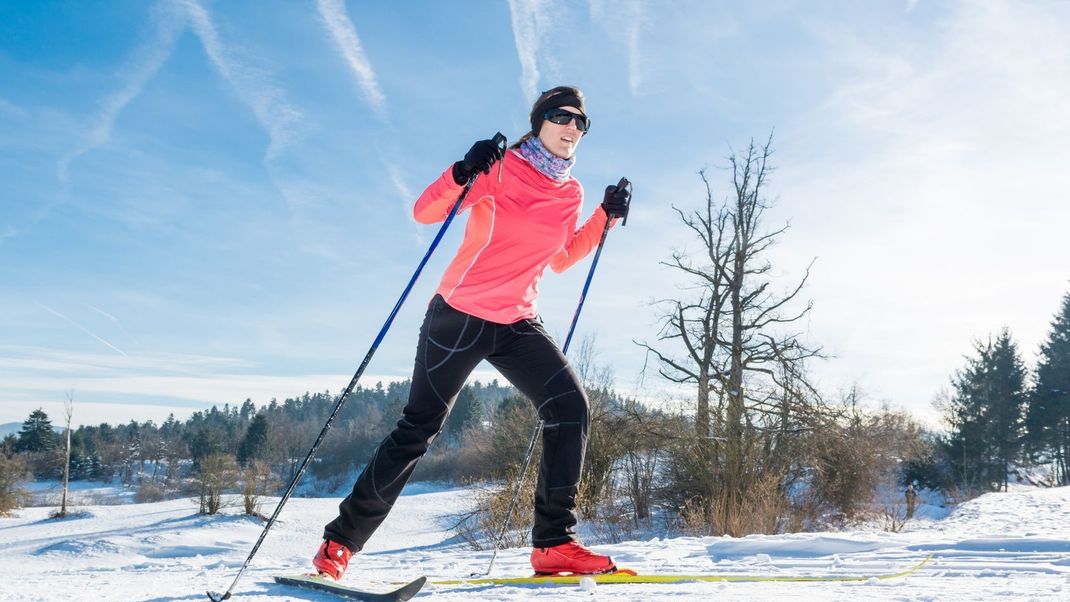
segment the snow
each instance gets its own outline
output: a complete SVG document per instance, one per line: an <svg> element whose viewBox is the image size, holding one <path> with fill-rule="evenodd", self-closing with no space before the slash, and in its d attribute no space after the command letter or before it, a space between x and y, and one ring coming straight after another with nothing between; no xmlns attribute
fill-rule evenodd
<svg viewBox="0 0 1070 602"><path fill-rule="evenodd" d="M71 506L129 504L135 500L135 491L106 483L85 481L70 481L68 488L68 504ZM30 497L29 506L43 506L48 505L59 506L62 495L62 481L33 481L25 488Z"/></svg>
<svg viewBox="0 0 1070 602"><path fill-rule="evenodd" d="M646 585L514 586L427 586L415 600L469 601L486 600L766 600L877 601L1070 600L1070 489L1016 486L1008 493L992 493L962 504L949 513L929 512L897 533L861 528L839 532L730 537L678 537L593 546L641 573L693 573L728 575L875 575L903 571L933 553L932 561L913 575L896 579L822 583L718 582ZM195 500L180 499L148 504L98 504L77 506L74 515L62 520L48 519L51 507L26 508L0 521L0 600L135 600L160 602L208 600L205 590L226 591L263 527L234 506L218 517L199 516ZM426 574L431 580L463 577L486 570L491 552L473 550L449 531L455 515L472 507L473 489L416 483L410 486L366 550L354 558L344 583L378 589ZM337 498L293 498L235 590L234 601L335 600L326 594L296 590L272 583L271 576L306 571L324 525L335 516ZM526 576L528 548L500 551L493 576ZM104 487L90 484L79 488L84 496L113 500ZM268 500L264 506L269 513L277 500Z"/></svg>

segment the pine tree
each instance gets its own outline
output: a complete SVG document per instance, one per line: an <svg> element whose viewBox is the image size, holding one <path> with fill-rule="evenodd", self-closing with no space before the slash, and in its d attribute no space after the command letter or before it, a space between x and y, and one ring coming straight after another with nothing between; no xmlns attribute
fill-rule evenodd
<svg viewBox="0 0 1070 602"><path fill-rule="evenodd" d="M267 448L269 424L264 413L259 413L253 418L247 431L239 447L237 454L237 462L243 466L248 466L251 461L264 458Z"/></svg>
<svg viewBox="0 0 1070 602"><path fill-rule="evenodd" d="M0 442L0 454L10 456L14 454L17 448L18 436L12 433L5 436Z"/></svg>
<svg viewBox="0 0 1070 602"><path fill-rule="evenodd" d="M246 424L252 419L256 412L255 409L255 404L248 397L243 403L240 409L239 417L242 424Z"/></svg>
<svg viewBox="0 0 1070 602"><path fill-rule="evenodd" d="M478 425L483 419L483 412L481 403L470 386L465 386L460 391L454 403L444 429L448 437L458 440L465 428L471 425Z"/></svg>
<svg viewBox="0 0 1070 602"><path fill-rule="evenodd" d="M949 433L944 443L954 481L969 496L980 489L984 475L986 455L986 448L983 435L984 411L978 384L984 377L983 356L985 349L978 344L976 349L983 358L967 358L967 367L957 372L952 382L954 390L946 411L945 420L949 426Z"/></svg>
<svg viewBox="0 0 1070 602"><path fill-rule="evenodd" d="M1031 392L1026 421L1029 450L1043 459L1053 461L1060 486L1070 484L1070 293L1063 297L1061 308L1052 323L1048 338L1042 346L1035 375L1035 384Z"/></svg>
<svg viewBox="0 0 1070 602"><path fill-rule="evenodd" d="M57 438L47 414L39 407L32 412L21 428L16 445L16 451L20 452L27 451L31 452L48 451L54 448L57 443Z"/></svg>
<svg viewBox="0 0 1070 602"><path fill-rule="evenodd" d="M1010 464L1017 461L1020 457L1023 444L1024 420L1024 413L1026 405L1026 370L1008 330L1003 329L992 350L990 375L987 401L990 417L986 424L989 437L993 446L993 462L998 471L996 476L1001 478L1003 491L1007 490Z"/></svg>
<svg viewBox="0 0 1070 602"><path fill-rule="evenodd" d="M969 493L990 489L1006 489L1008 466L1018 458L1022 446L1023 414L1025 403L1025 370L1009 332L1005 328L996 341L989 340L986 344L975 344L976 357L968 359L967 368L958 372L953 380L954 392L945 417L951 427L945 446L956 481Z"/></svg>

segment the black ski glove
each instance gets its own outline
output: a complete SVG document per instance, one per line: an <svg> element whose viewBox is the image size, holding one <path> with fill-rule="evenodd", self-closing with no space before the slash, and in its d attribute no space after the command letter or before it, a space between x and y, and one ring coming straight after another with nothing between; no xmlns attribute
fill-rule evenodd
<svg viewBox="0 0 1070 602"><path fill-rule="evenodd" d="M617 217L626 218L630 205L631 193L627 185L618 184L607 186L601 206L608 216L611 218Z"/></svg>
<svg viewBox="0 0 1070 602"><path fill-rule="evenodd" d="M475 142L463 159L453 165L452 174L455 184L464 185L475 175L480 172L487 174L496 160L500 160L503 156L503 150L495 140L489 139Z"/></svg>

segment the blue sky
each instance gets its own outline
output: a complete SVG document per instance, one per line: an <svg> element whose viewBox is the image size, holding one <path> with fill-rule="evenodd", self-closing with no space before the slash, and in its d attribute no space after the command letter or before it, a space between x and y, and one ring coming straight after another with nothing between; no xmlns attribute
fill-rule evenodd
<svg viewBox="0 0 1070 602"><path fill-rule="evenodd" d="M418 193L472 144L500 130L513 140L524 132L529 106L537 91L565 82L584 88L594 128L581 144L574 173L589 191L584 214L594 210L602 187L627 175L635 184L633 215L609 240L579 330L596 336L601 362L612 367L620 390L654 400L669 396L653 373L639 379L645 356L631 341L656 337L657 312L648 301L676 294L680 278L658 264L688 241L670 206L696 208L704 196L697 170L708 167L719 196L727 192L724 155L776 130L771 227L792 223L771 256L778 281L787 289L816 257L806 296L816 307L799 331L835 357L811 366L816 381L829 395L855 383L872 398L931 418L931 404L976 339L1007 325L1030 362L1070 281L1070 254L1066 240L1070 115L1070 5L1060 2L479 2L345 3L338 0L250 3L139 0L126 2L0 2L0 412L0 422L20 421L36 406L58 416L66 390L75 391L75 423L183 416L213 403L255 401L345 386L436 231L411 220L411 205ZM459 224L450 232L375 358L363 383L408 376L422 311L458 241ZM549 328L563 340L586 270L586 262L566 274L545 276L539 305Z"/></svg>

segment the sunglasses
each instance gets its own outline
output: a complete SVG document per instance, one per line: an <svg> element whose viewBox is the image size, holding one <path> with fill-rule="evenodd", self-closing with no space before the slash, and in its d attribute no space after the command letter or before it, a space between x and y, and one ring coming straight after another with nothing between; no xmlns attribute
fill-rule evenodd
<svg viewBox="0 0 1070 602"><path fill-rule="evenodd" d="M543 116L545 120L558 125L567 125L574 119L577 129L586 134L590 128L590 121L588 117L579 113L574 113L563 109L558 108L546 112Z"/></svg>

